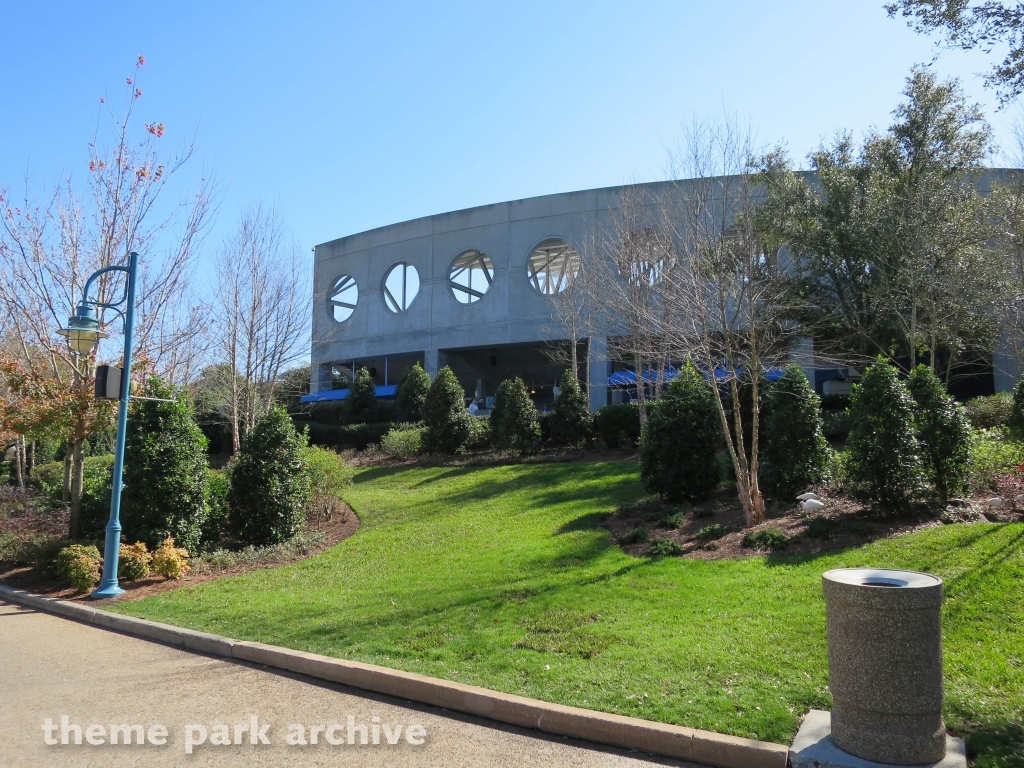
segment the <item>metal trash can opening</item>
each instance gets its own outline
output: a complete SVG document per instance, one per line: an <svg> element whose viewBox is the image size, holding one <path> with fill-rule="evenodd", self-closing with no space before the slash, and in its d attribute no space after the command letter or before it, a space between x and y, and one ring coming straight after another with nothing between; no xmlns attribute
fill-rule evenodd
<svg viewBox="0 0 1024 768"><path fill-rule="evenodd" d="M944 699L941 631L942 579L924 573L883 569L853 568L831 570L822 575L826 605L829 682L834 701L831 717L832 738L836 746L854 756L876 762L903 765L918 765L941 761L946 751L946 734L941 712Z"/></svg>

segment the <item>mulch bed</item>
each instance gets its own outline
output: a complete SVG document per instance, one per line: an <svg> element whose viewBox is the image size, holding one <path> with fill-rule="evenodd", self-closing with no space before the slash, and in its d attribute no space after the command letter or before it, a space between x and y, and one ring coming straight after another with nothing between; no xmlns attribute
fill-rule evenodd
<svg viewBox="0 0 1024 768"><path fill-rule="evenodd" d="M157 577L119 582L125 593L111 602L121 602L137 600L174 589L189 588L208 581L284 565L310 557L336 545L353 535L359 529L359 518L349 506L339 502L331 520L312 525L307 530L320 531L325 535L324 541L305 555L258 563L245 563L211 573L194 574L190 573L178 580ZM27 590L50 597L75 601L89 601L89 594L77 592L64 583L42 575L34 567L14 566L0 562L0 582L11 587Z"/></svg>
<svg viewBox="0 0 1024 768"><path fill-rule="evenodd" d="M673 505L658 499L648 499L620 509L606 518L604 524L624 551L639 557L648 555L651 542L658 538L669 538L682 546L681 557L706 560L729 559L765 554L768 550L743 547L744 535L775 527L788 538L785 545L771 551L791 555L817 554L860 546L877 539L896 536L907 532L945 524L940 518L946 506L921 503L910 507L897 516L879 517L869 507L841 496L820 492L826 508L814 513L807 514L796 504L768 503L767 518L764 523L747 528L735 491L721 490L713 500L701 505ZM986 496L952 503L956 508L968 511L971 519L1009 522L1024 519L1024 513L1012 506L1004 510L990 510L985 503ZM725 526L729 532L719 538L701 540L697 532L712 525ZM646 542L624 543L625 535L637 528L646 528L651 538ZM675 529L666 519L674 513L684 513L683 525ZM953 517L945 515L945 522L970 522Z"/></svg>

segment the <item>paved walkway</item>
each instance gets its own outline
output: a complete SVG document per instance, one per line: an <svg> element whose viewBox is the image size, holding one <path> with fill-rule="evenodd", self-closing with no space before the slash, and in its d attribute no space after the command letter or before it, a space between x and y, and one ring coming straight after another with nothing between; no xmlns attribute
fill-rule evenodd
<svg viewBox="0 0 1024 768"><path fill-rule="evenodd" d="M643 766L684 764L538 734L531 731L236 662L202 656L107 631L0 601L0 766L274 766L382 766L495 767L569 766L583 768L639 768ZM114 734L119 743L111 745L111 725L142 725L130 734L131 745L124 745L124 731ZM305 745L288 745L289 731L300 727ZM260 735L269 743L250 744L251 730ZM317 744L311 744L310 726L317 726ZM166 745L152 744L162 740L160 725L167 730ZM75 745L76 725L82 730L82 744ZM43 727L48 717L55 726L48 735ZM248 727L238 733L239 744L234 744L236 724ZM67 744L60 744L65 715ZM420 741L418 725L426 732L422 744L409 743ZM373 744L375 725L379 744ZM369 744L361 744L364 730Z"/></svg>

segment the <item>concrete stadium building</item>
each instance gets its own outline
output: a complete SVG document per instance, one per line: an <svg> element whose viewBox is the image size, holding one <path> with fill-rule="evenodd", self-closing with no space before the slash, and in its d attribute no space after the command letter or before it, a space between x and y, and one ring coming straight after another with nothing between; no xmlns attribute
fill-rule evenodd
<svg viewBox="0 0 1024 768"><path fill-rule="evenodd" d="M314 247L315 257L311 393L304 398L307 402L345 398L348 390L338 386L361 366L369 369L380 397L392 397L403 372L417 361L433 376L444 364L451 367L468 395L485 404L503 378L523 377L540 408L552 401L555 385L566 366L553 360L550 349L567 338L552 310L555 298L579 268L585 244L597 242L612 225L626 188L621 186L536 197L429 216L344 237ZM581 354L590 354L590 399L592 410L612 401L615 386L629 367L607 359L607 337L596 336L581 345ZM987 381L975 395L1011 388L1016 372L1000 373L1008 365L997 365L982 375ZM800 360L819 393L827 381L843 378L842 371L814 370L812 359ZM685 188L686 181L639 184L653 201ZM987 173L981 185L990 187L992 175Z"/></svg>

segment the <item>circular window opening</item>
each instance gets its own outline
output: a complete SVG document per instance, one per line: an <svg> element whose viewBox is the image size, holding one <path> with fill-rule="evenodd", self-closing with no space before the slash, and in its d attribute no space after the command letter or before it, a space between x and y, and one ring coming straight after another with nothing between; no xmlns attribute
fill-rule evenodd
<svg viewBox="0 0 1024 768"><path fill-rule="evenodd" d="M543 295L554 295L562 292L577 275L580 268L580 258L578 252L565 240L554 238L541 242L532 252L527 263L527 271L530 284Z"/></svg>
<svg viewBox="0 0 1024 768"><path fill-rule="evenodd" d="M332 317L337 322L342 322L348 319L355 310L358 300L358 287L354 278L347 274L334 279L328 298L328 307Z"/></svg>
<svg viewBox="0 0 1024 768"><path fill-rule="evenodd" d="M655 229L644 229L630 233L623 243L618 256L620 273L631 283L637 285L654 285L663 279L666 269L674 263L671 240Z"/></svg>
<svg viewBox="0 0 1024 768"><path fill-rule="evenodd" d="M420 281L418 272L414 266L406 262L401 262L392 266L385 275L382 286L382 297L386 308L390 311L397 314L407 310L417 296L420 286Z"/></svg>
<svg viewBox="0 0 1024 768"><path fill-rule="evenodd" d="M482 299L492 285L495 272L493 263L489 256L481 251L473 249L458 255L450 267L448 276L449 286L456 300L464 304L472 304Z"/></svg>

